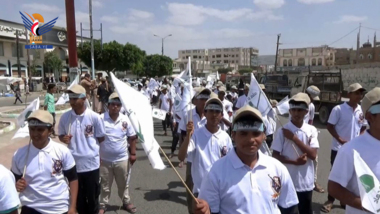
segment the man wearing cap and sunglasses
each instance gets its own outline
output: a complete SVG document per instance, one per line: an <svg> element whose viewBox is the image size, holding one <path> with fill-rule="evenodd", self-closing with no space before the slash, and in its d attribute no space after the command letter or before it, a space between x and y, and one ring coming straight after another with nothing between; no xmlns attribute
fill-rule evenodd
<svg viewBox="0 0 380 214"><path fill-rule="evenodd" d="M193 188L193 192L196 196L199 192L202 180L207 174L214 163L221 158L222 158L233 148L231 139L227 133L221 130L219 125L220 121L223 116L223 104L214 93L211 98L206 101L205 108L205 116L207 119L206 125L196 130L194 130L193 122L189 122L187 126L187 134L181 147L178 154L179 161L183 161L187 157L191 164L191 173L194 185Z"/></svg>
<svg viewBox="0 0 380 214"><path fill-rule="evenodd" d="M250 85L249 84L245 84L244 89L244 94L238 97L237 102L235 104L234 109L235 111L241 108L245 105L247 101L247 97L249 92L249 89Z"/></svg>
<svg viewBox="0 0 380 214"><path fill-rule="evenodd" d="M261 144L265 141L264 124L261 113L256 109L247 105L237 111L233 121L232 136L237 147L229 152L226 157L219 160L214 163L210 171L203 179L198 198L199 203L196 207L195 214L237 213L249 213L294 214L298 212L297 207L298 201L292 180L286 167L277 160L269 156L263 154L260 150Z"/></svg>
<svg viewBox="0 0 380 214"><path fill-rule="evenodd" d="M104 142L100 144L100 152L101 162L100 167L101 185L100 208L99 214L105 213L111 192L113 180L115 180L118 188L118 194L123 203L124 209L131 213L135 213L137 210L131 202L127 182L129 174L129 168L133 165L136 160L136 144L137 136L132 126L128 116L121 114L120 111L122 104L116 91L110 95L108 102L108 107L109 111L104 113L100 117L105 127L106 135Z"/></svg>
<svg viewBox="0 0 380 214"><path fill-rule="evenodd" d="M11 169L17 181L16 186L17 191L20 192L20 198L22 206L21 210L21 214L76 214L76 204L78 189L78 180L74 158L67 147L58 143L53 141L49 136L51 134L53 125L53 117L48 111L38 110L32 113L28 118L29 131L31 140L30 144L19 149L15 153L12 160L12 165ZM23 176L25 166L27 168Z"/></svg>
<svg viewBox="0 0 380 214"><path fill-rule="evenodd" d="M355 83L350 85L348 89L348 93L349 101L334 107L330 114L327 126L327 129L332 136L331 155L330 160L331 166L333 166L339 149L346 143L364 132L366 128L367 123L364 116L360 103L363 97L363 93L366 91L359 83ZM328 199L321 208L321 211L327 213L331 211L335 198L329 194ZM341 206L344 207L344 203L341 202Z"/></svg>
<svg viewBox="0 0 380 214"><path fill-rule="evenodd" d="M222 101L223 105L223 115L220 126L222 130L228 132L229 134L229 128L231 127L231 123L230 119L234 110L232 110L233 104L226 99L225 98L226 92L226 88L223 86L219 88L218 98Z"/></svg>
<svg viewBox="0 0 380 214"><path fill-rule="evenodd" d="M380 148L380 88L376 87L367 93L362 100L362 110L369 125L369 129L359 136L353 139L340 148L329 176L328 187L328 191L331 196L339 200L346 205L346 214L359 214L372 213L365 210L362 206L359 187L358 181L354 163L354 150L357 151L363 160L378 179L380 179L380 169L378 165L380 158L379 154Z"/></svg>
<svg viewBox="0 0 380 214"><path fill-rule="evenodd" d="M277 132L272 145L273 153L273 157L277 159L286 166L290 174L296 190L299 202L298 207L300 214L313 214L312 205L312 195L314 187L314 165L313 160L316 158L319 146L317 129L313 126L304 122L304 117L308 112L310 101L310 99L308 95L304 93L298 93L289 100L289 112L291 115L291 121L284 125L283 129Z"/></svg>
<svg viewBox="0 0 380 214"><path fill-rule="evenodd" d="M103 142L105 137L105 132L103 123L98 114L86 107L85 103L86 99L86 91L81 85L73 85L67 92L69 96L70 102L72 109L62 115L59 124L58 132L60 141L67 144L77 164L76 166L78 177L79 187L77 205L77 210L79 214L93 214L99 212L99 196L100 192L99 173L100 162L99 153L99 144Z"/></svg>

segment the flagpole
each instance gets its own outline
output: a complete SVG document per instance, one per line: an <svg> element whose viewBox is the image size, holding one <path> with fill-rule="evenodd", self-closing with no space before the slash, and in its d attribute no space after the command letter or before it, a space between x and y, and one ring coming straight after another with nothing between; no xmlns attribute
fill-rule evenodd
<svg viewBox="0 0 380 214"><path fill-rule="evenodd" d="M29 155L31 142L31 138L30 137L29 142L28 149L25 161L25 165L24 166L22 178L24 178L26 173L27 163Z"/></svg>
<svg viewBox="0 0 380 214"><path fill-rule="evenodd" d="M189 85L190 103L187 105L189 105L190 113L190 117L188 121L191 121L192 123L193 119L192 103L192 79L191 64L191 57L188 58L188 63L189 77L189 81L190 87Z"/></svg>

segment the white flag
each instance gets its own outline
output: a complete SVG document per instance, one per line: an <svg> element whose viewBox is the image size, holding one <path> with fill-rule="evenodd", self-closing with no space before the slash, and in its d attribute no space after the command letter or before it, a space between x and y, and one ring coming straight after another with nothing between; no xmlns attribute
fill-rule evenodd
<svg viewBox="0 0 380 214"><path fill-rule="evenodd" d="M152 116L155 118L159 119L160 120L165 120L166 118L166 116L167 112L163 110L157 108L153 108L152 112Z"/></svg>
<svg viewBox="0 0 380 214"><path fill-rule="evenodd" d="M159 145L154 137L154 131L152 113L152 108L149 102L144 95L134 89L123 82L116 78L111 71L111 78L115 88L116 93L117 92L129 118L136 132L146 154L153 168L156 169L162 170L166 168L162 160L158 151L159 149Z"/></svg>
<svg viewBox="0 0 380 214"><path fill-rule="evenodd" d="M262 116L268 115L272 110L272 108L271 104L267 98L264 92L263 92L253 74L251 74L251 81L249 91L247 98L247 104L258 109L261 112Z"/></svg>
<svg viewBox="0 0 380 214"><path fill-rule="evenodd" d="M216 75L216 79L219 80L220 79L218 71L217 71Z"/></svg>
<svg viewBox="0 0 380 214"><path fill-rule="evenodd" d="M174 97L174 103L173 101L174 105L174 111L176 114L181 113L181 105L180 105L182 101L182 98L176 93Z"/></svg>
<svg viewBox="0 0 380 214"><path fill-rule="evenodd" d="M38 98L28 105L28 106L19 116L17 119L17 125L20 127L15 134L12 139L12 140L18 138L24 138L29 136L29 129L27 119L33 111L35 111L39 109L40 102Z"/></svg>
<svg viewBox="0 0 380 214"><path fill-rule="evenodd" d="M380 213L380 183L378 179L371 170L361 157L359 153L355 150L353 150L354 160L354 165L357 178L358 185L360 192L360 196L363 207L367 210L373 213Z"/></svg>
<svg viewBox="0 0 380 214"><path fill-rule="evenodd" d="M210 89L211 91L213 84L214 86L214 79L211 79L210 77L210 82L209 80L206 86L206 88Z"/></svg>
<svg viewBox="0 0 380 214"><path fill-rule="evenodd" d="M62 105L69 101L69 97L67 93L63 93L58 100L55 105ZM74 80L70 85L68 88L69 90L73 85L78 84L79 84L79 80L80 76L79 73Z"/></svg>
<svg viewBox="0 0 380 214"><path fill-rule="evenodd" d="M280 115L286 114L289 113L289 97L287 96L281 100L277 105L277 109Z"/></svg>

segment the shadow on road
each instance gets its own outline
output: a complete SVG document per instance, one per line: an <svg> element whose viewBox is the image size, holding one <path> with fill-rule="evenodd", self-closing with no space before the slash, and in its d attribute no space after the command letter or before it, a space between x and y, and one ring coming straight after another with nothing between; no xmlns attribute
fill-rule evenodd
<svg viewBox="0 0 380 214"><path fill-rule="evenodd" d="M320 211L320 210L322 206L323 205L318 203L312 202L312 204L313 214L321 214L325 213ZM336 205L334 204L330 212L331 213L335 213L334 210L336 211L337 210L344 210L339 206L341 205Z"/></svg>
<svg viewBox="0 0 380 214"><path fill-rule="evenodd" d="M146 191L144 194L144 199L148 201L156 201L165 200L177 203L184 205L187 205L186 198L186 192L181 192L171 191L171 189L174 189L178 187L183 187L182 183L179 181L172 181L167 184L169 189L146 190L144 190L140 188L136 188L136 190L141 191Z"/></svg>

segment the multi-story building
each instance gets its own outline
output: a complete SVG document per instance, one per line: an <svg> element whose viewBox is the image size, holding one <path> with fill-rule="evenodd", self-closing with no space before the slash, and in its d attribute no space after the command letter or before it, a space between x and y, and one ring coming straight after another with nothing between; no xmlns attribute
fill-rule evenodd
<svg viewBox="0 0 380 214"><path fill-rule="evenodd" d="M278 70L286 70L303 69L310 66L310 67L333 66L335 61L335 49L327 46L323 46L319 47L296 48L286 49L280 49L278 54L278 58L277 62Z"/></svg>
<svg viewBox="0 0 380 214"><path fill-rule="evenodd" d="M17 51L16 36L16 32L18 32L19 42L19 46L18 44L21 76L24 77L28 71L28 58L27 51L24 46L29 43L26 38L26 33L30 32L25 30L24 24L5 20L0 20L0 75L6 75L18 77ZM42 44L53 45L53 49L29 49L30 64L35 63L36 73L32 76L37 76L44 77L46 72L51 72L46 68L44 66L44 54L47 52L52 51L57 54L62 61L63 69L62 71L54 71L56 77L63 76L67 76L69 69L67 62L68 56L68 50L66 33L66 29L62 27L54 26L50 32L42 35ZM82 71L87 72L90 70L83 63L79 62L79 67L82 67ZM81 39L78 35L77 40L77 45L81 43ZM83 41L89 41L89 38L83 38Z"/></svg>
<svg viewBox="0 0 380 214"><path fill-rule="evenodd" d="M178 50L178 59L182 61L186 61L189 56L192 60L197 61L204 62L206 63L199 63L201 66L197 69L202 69L202 66L207 64L209 64L205 62L209 62L211 69L217 69L221 67L232 67L236 69L240 66L245 67L258 66L258 61L257 59L259 54L259 50L255 48L246 48L238 47L234 48L226 48L204 49L182 50Z"/></svg>

